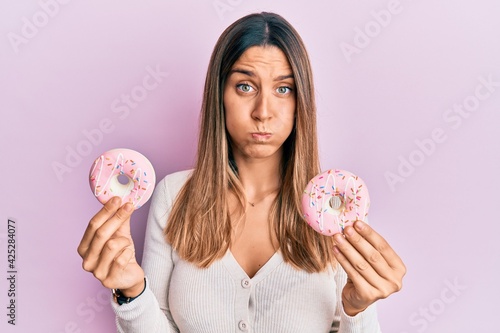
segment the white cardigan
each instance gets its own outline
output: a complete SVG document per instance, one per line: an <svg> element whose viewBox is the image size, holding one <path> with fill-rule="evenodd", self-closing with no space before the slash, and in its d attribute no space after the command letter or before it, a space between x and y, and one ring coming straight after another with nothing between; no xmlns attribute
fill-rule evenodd
<svg viewBox="0 0 500 333"><path fill-rule="evenodd" d="M146 229L145 244L142 266L147 277L147 287L142 295L130 303L119 306L112 301L115 312L118 332L128 332L153 333L157 332L208 333L244 332L263 333L316 333L325 332L360 333L380 333L375 304L353 317L346 315L341 304L341 292L346 280L346 274L339 265L321 273L310 273L300 271L285 263L279 250L251 279L241 268L230 252L206 269L201 269L179 258L176 252L166 243L163 232L174 200L178 192L190 175L190 171L181 171L168 176L158 183L153 196Z"/></svg>

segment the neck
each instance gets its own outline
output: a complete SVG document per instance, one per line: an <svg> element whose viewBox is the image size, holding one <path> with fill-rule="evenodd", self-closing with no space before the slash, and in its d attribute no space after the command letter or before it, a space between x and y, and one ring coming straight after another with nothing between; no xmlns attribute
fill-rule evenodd
<svg viewBox="0 0 500 333"><path fill-rule="evenodd" d="M234 158L238 168L239 177L244 189L246 195L249 202L257 201L279 189L281 182L280 176L281 168L281 156L274 156L264 159L242 159Z"/></svg>

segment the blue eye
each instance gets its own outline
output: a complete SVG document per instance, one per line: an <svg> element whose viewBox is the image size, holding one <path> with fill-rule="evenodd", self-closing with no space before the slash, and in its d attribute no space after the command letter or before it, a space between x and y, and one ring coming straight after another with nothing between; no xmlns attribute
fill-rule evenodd
<svg viewBox="0 0 500 333"><path fill-rule="evenodd" d="M277 92L280 94L285 94L291 92L292 89L289 87L284 86L277 88Z"/></svg>
<svg viewBox="0 0 500 333"><path fill-rule="evenodd" d="M248 84L239 84L237 85L237 89L238 89L243 92L248 92L252 91L253 88Z"/></svg>

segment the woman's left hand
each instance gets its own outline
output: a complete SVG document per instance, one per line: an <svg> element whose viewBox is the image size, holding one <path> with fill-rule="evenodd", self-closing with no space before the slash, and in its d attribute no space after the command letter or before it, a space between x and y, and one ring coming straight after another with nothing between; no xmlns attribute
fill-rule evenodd
<svg viewBox="0 0 500 333"><path fill-rule="evenodd" d="M385 298L401 289L403 276L406 272L406 267L400 258L383 237L376 232L368 225L360 221L356 221L353 227L346 227L344 231L345 239L342 234L333 235L335 244L334 253L340 265L344 268L348 277L347 282L342 292L342 300L345 313L352 316L362 311L377 300Z"/></svg>

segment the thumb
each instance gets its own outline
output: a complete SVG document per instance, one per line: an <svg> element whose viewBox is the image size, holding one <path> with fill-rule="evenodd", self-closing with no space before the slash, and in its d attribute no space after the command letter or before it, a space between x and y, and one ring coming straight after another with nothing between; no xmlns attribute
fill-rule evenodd
<svg viewBox="0 0 500 333"><path fill-rule="evenodd" d="M131 230L130 226L131 222L131 217L134 211L134 207L133 204L128 202L123 205L117 213L120 217L118 217L122 220L122 224L118 227L117 234L121 235L119 236L124 236L131 237Z"/></svg>

